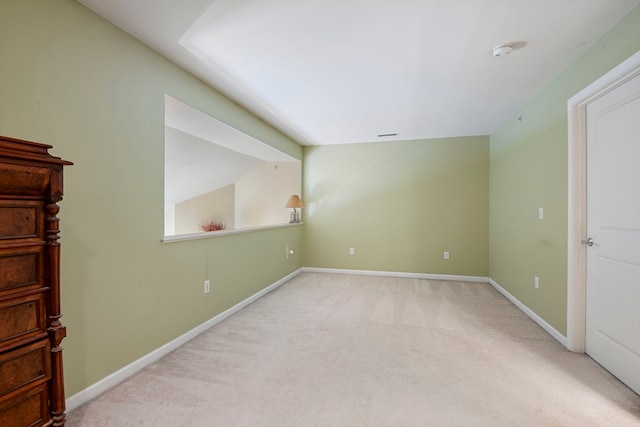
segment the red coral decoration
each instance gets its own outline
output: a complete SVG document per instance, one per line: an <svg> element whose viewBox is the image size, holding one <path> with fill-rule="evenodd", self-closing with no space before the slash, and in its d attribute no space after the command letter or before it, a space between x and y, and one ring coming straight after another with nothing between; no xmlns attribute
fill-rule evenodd
<svg viewBox="0 0 640 427"><path fill-rule="evenodd" d="M218 231L226 229L226 225L222 220L218 219L214 219L210 220L206 220L202 222L199 226L199 227L203 232Z"/></svg>

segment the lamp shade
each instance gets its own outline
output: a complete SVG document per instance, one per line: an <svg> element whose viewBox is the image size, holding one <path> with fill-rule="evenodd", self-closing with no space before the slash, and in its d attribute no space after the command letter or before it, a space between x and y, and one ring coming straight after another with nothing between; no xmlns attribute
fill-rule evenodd
<svg viewBox="0 0 640 427"><path fill-rule="evenodd" d="M304 207L299 197L299 196L294 194L290 196L285 205L286 208L302 208Z"/></svg>

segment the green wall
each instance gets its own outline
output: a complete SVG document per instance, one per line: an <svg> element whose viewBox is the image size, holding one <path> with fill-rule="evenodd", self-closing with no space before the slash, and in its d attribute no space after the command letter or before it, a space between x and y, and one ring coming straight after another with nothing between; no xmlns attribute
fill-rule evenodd
<svg viewBox="0 0 640 427"><path fill-rule="evenodd" d="M514 118L491 136L490 197L490 277L540 316L558 331L566 336L567 294L567 257L568 197L567 190L568 168L568 145L567 100L640 49L640 6L638 6L564 72L548 85L521 111L522 123ZM537 291L533 285L535 274L540 278L540 287ZM538 220L538 207L544 207L544 220Z"/></svg>
<svg viewBox="0 0 640 427"><path fill-rule="evenodd" d="M295 226L201 240L162 244L163 230L164 98L165 92L280 149L301 160L301 147L246 111L73 0L1 0L0 5L0 134L51 144L53 154L75 162L65 172L65 198L61 204L62 284L63 323L69 328L64 344L66 395L72 395L148 353L301 267L300 255L302 226ZM212 293L203 295L203 279L212 279ZM297 249L292 259L285 260L285 245Z"/></svg>
<svg viewBox="0 0 640 427"><path fill-rule="evenodd" d="M327 146L305 147L303 181L305 208L303 212L304 227L303 266L312 267L478 276L488 276L488 215L489 137L456 138ZM443 260L443 251L450 251L450 260ZM355 248L355 256L348 255L350 247Z"/></svg>

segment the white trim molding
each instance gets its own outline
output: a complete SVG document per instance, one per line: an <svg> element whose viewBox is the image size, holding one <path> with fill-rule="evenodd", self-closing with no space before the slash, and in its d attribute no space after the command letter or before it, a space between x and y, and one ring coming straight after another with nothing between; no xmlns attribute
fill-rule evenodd
<svg viewBox="0 0 640 427"><path fill-rule="evenodd" d="M567 348L567 342L566 338L540 317L489 277L477 276L451 275L363 270L333 269L325 268L302 267L270 285L253 295L155 350L149 353L66 399L66 408L69 412L105 392L136 373L227 318L302 273L307 272L378 276L435 280L486 283L490 284L553 337Z"/></svg>
<svg viewBox="0 0 640 427"><path fill-rule="evenodd" d="M567 346L567 339L557 330L538 315L492 279L489 279L489 283L499 292L535 322L555 339L566 348Z"/></svg>
<svg viewBox="0 0 640 427"><path fill-rule="evenodd" d="M167 235L160 241L163 243L172 243L184 241L212 238L223 236L269 230L279 228L300 226L304 223L299 222L297 223L289 223L261 226L216 231L208 232L203 232L175 235Z"/></svg>
<svg viewBox="0 0 640 427"><path fill-rule="evenodd" d="M425 279L432 280L455 281L475 282L488 283L490 278L478 276L450 275L417 273L396 272L369 270L332 269L328 268L303 267L302 272L310 272L334 274L361 275L407 278Z"/></svg>
<svg viewBox="0 0 640 427"><path fill-rule="evenodd" d="M345 274L375 276L410 278L433 280L474 282L481 283L489 283L512 303L547 332L563 346L567 348L567 338L533 311L507 291L491 278L479 276L450 275L417 273L395 272L368 270L360 270L338 269L303 267L302 272L310 272L336 274Z"/></svg>
<svg viewBox="0 0 640 427"><path fill-rule="evenodd" d="M66 399L66 407L67 413L71 411L113 387L136 373L207 330L272 291L301 273L303 269L298 269L228 309L155 350L138 359L90 386Z"/></svg>
<svg viewBox="0 0 640 427"><path fill-rule="evenodd" d="M572 97L568 101L568 221L567 309L567 349L576 352L586 352L586 247L579 242L587 237L586 180L587 176L586 165L586 111L589 104L627 81L640 74L640 50L628 59Z"/></svg>

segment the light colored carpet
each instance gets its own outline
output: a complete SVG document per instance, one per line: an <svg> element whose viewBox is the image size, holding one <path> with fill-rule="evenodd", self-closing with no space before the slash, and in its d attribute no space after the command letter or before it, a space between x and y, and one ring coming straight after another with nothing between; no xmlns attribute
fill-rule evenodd
<svg viewBox="0 0 640 427"><path fill-rule="evenodd" d="M373 426L416 427L439 426L640 426L640 397L589 358L566 350L488 284L310 273L305 272L101 396L69 414L67 427L183 426L194 427L229 426L331 426L340 427Z"/></svg>

